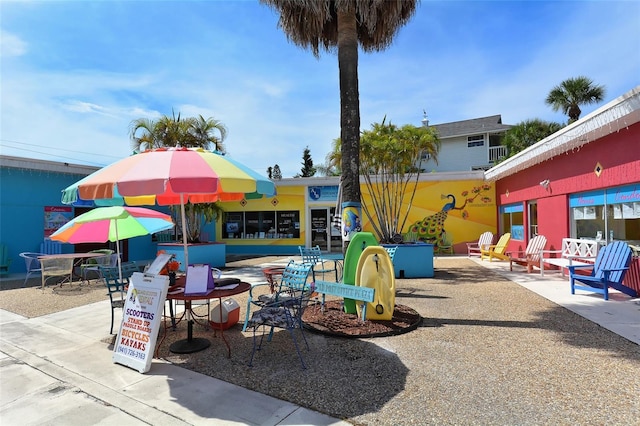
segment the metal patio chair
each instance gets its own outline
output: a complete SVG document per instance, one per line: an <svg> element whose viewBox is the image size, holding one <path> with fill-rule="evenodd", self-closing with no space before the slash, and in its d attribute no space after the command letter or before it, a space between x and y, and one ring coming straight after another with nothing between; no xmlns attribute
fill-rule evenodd
<svg viewBox="0 0 640 426"><path fill-rule="evenodd" d="M29 252L23 252L18 255L25 260L26 271L26 275L25 280L22 287L26 287L26 284L29 278L32 274L41 273L42 271L42 267L40 261L38 257L43 255L43 253Z"/></svg>
<svg viewBox="0 0 640 426"><path fill-rule="evenodd" d="M302 263L308 264L312 267L312 271L313 280L316 281L316 274L322 274L321 280L324 280L324 275L331 272L335 273L335 282L339 281L338 272L338 268L336 264L332 266L323 257L319 246L311 247L307 247L299 246L300 254L302 258Z"/></svg>
<svg viewBox="0 0 640 426"><path fill-rule="evenodd" d="M290 334L303 369L307 369L296 338L296 329L299 329L307 349L310 349L303 331L302 314L313 291L310 283L307 283L311 268L311 264L297 263L291 260L283 272L277 291L273 294L261 295L253 302L261 308L253 313L247 324L247 328L253 328L253 346L249 366L252 366L253 361L256 350L260 350L268 327L270 336L266 339L270 342L275 328L285 329ZM262 326L262 333L258 344L257 332Z"/></svg>

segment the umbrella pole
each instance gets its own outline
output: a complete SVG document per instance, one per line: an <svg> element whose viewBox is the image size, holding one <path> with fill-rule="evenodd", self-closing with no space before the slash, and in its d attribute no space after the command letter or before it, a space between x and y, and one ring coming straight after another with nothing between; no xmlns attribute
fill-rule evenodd
<svg viewBox="0 0 640 426"><path fill-rule="evenodd" d="M180 193L181 217L182 226L183 242L183 246L185 263L184 267L185 275L187 272L189 263L188 256L187 237L186 218L185 209L184 194Z"/></svg>
<svg viewBox="0 0 640 426"><path fill-rule="evenodd" d="M120 287L121 301L125 300L124 299L124 296L123 291L124 287L122 277L121 259L118 232L117 218L114 222L115 223L116 243L117 261L118 265L119 279Z"/></svg>

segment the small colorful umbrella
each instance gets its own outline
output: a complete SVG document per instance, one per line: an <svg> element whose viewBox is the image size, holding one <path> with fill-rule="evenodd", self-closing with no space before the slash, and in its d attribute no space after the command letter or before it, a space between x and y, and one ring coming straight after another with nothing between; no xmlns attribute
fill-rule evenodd
<svg viewBox="0 0 640 426"><path fill-rule="evenodd" d="M154 149L122 159L95 172L63 190L62 203L71 204L85 200L94 200L97 205L180 205L182 214L182 227L186 229L184 206L187 202L198 203L238 200L275 195L276 190L273 182L238 162L224 155L199 148L183 148L179 147ZM183 243L185 255L185 270L188 264L187 235L183 231Z"/></svg>
<svg viewBox="0 0 640 426"><path fill-rule="evenodd" d="M63 226L51 235L50 239L73 244L93 242L116 242L120 277L122 280L119 240L146 235L173 228L174 224L170 216L147 208L135 207L111 206L113 207L99 207L78 216Z"/></svg>

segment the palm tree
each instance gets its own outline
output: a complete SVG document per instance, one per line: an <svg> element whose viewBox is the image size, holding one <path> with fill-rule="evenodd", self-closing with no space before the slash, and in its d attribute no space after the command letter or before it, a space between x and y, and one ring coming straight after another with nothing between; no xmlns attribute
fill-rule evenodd
<svg viewBox="0 0 640 426"><path fill-rule="evenodd" d="M341 164L342 160L341 147L341 138L335 138L332 143L332 149L325 157L325 164L317 166L317 171L320 175L325 176L341 176Z"/></svg>
<svg viewBox="0 0 640 426"><path fill-rule="evenodd" d="M508 154L507 158L511 157L530 146L538 142L556 132L563 127L560 123L553 122L549 122L539 119L530 119L519 123L506 131L501 141L501 145L506 146Z"/></svg>
<svg viewBox="0 0 640 426"><path fill-rule="evenodd" d="M132 146L136 152L163 147L198 147L208 149L212 148L223 153L224 149L223 142L227 133L226 127L219 121L212 118L205 119L201 114L196 118L189 118L183 119L173 113L171 117L164 115L155 121L145 118L133 120L130 125L130 137ZM217 220L222 211L217 203L201 203L197 204L187 203L185 209L187 228L186 232L189 242L199 242L202 220L207 223Z"/></svg>
<svg viewBox="0 0 640 426"><path fill-rule="evenodd" d="M290 41L304 48L310 48L317 58L321 48L328 52L337 50L339 69L341 115L342 165L343 201L360 203L359 162L360 120L358 78L358 45L366 52L383 50L390 45L398 29L408 22L415 11L417 0L337 0L329 1L307 0L259 0L277 11L280 15L279 24Z"/></svg>
<svg viewBox="0 0 640 426"><path fill-rule="evenodd" d="M580 117L581 113L580 105L585 105L597 103L602 101L605 95L605 87L601 85L595 85L591 79L581 76L565 80L551 90L544 102L552 107L555 112L560 110L569 117L568 123L576 122Z"/></svg>
<svg viewBox="0 0 640 426"><path fill-rule="evenodd" d="M405 226L416 192L421 169L418 165L423 154L428 153L432 162L437 163L441 144L435 130L430 127L407 125L400 127L386 122L386 116L381 123L374 123L369 130L363 132L361 136L360 155L361 162L360 171L371 199L370 205L364 204L362 209L368 218L380 242L391 243L395 235L400 233Z"/></svg>
<svg viewBox="0 0 640 426"><path fill-rule="evenodd" d="M205 119L201 114L196 118L189 118L183 119L173 113L171 117L164 115L155 121L145 118L133 120L130 125L130 135L132 146L137 152L160 147L199 147L224 152L223 142L227 134L227 129L221 122L212 118Z"/></svg>
<svg viewBox="0 0 640 426"><path fill-rule="evenodd" d="M205 119L201 114L196 118L190 118L190 132L194 138L197 144L196 146L208 149L212 149L216 151L225 152L223 142L227 135L227 127L221 122L212 118ZM221 135L219 136L214 135L217 131Z"/></svg>

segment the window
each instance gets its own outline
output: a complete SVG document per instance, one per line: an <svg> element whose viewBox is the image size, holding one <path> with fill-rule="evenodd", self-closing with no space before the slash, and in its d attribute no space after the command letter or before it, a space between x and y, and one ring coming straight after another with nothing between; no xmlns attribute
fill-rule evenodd
<svg viewBox="0 0 640 426"><path fill-rule="evenodd" d="M268 211L263 211L259 212L225 212L222 230L224 239L269 239L300 238L300 226L299 211L284 211L280 212Z"/></svg>
<svg viewBox="0 0 640 426"><path fill-rule="evenodd" d="M522 204L514 204L500 207L500 227L502 233L510 232L512 240L520 240L524 241L524 233L523 210Z"/></svg>
<svg viewBox="0 0 640 426"><path fill-rule="evenodd" d="M476 135L472 136L468 136L468 146L469 148L474 147L479 147L484 146L485 142L485 140L484 135Z"/></svg>
<svg viewBox="0 0 640 426"><path fill-rule="evenodd" d="M632 185L624 187L611 188L603 191L594 191L572 195L569 200L572 232L572 236L579 238L588 238L607 241L616 240L622 240L634 245L640 244L640 185Z"/></svg>
<svg viewBox="0 0 640 426"><path fill-rule="evenodd" d="M534 238L532 237L538 235L538 229L537 206L537 201L530 201L528 204L529 211L528 216L529 234L529 238Z"/></svg>

